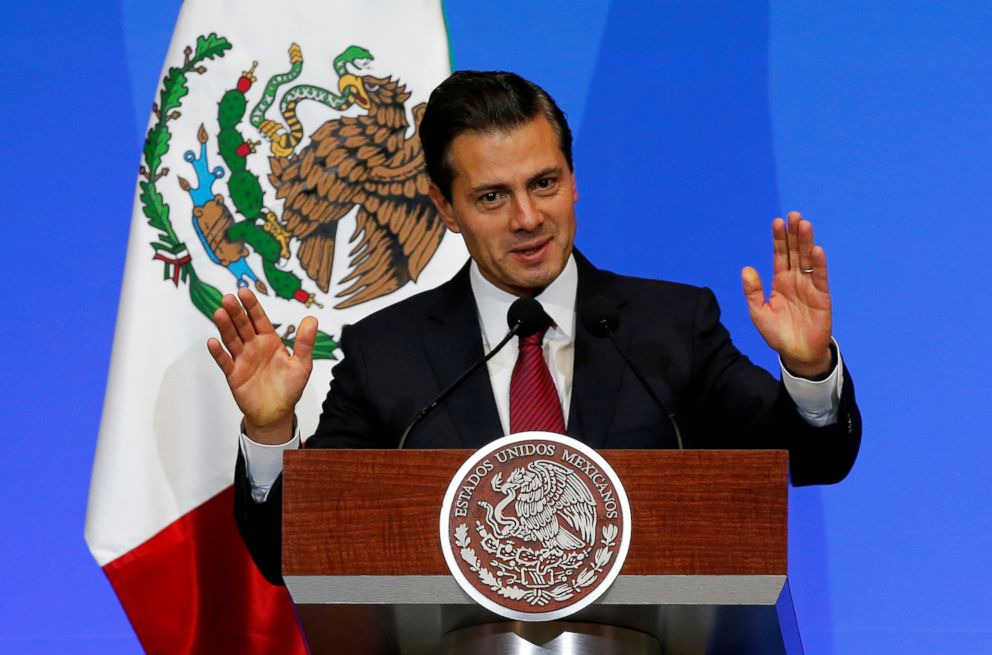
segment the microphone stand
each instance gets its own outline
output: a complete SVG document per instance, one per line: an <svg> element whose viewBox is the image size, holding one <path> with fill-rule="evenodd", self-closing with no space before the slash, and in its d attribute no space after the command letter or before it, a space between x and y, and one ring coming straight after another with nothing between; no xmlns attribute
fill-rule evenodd
<svg viewBox="0 0 992 655"><path fill-rule="evenodd" d="M484 357L473 366L467 370L446 388L441 393L437 398L424 408L411 420L400 439L397 448L402 449L414 427L429 414L471 375L490 360L512 338L517 335L525 321L518 320L499 343Z"/></svg>

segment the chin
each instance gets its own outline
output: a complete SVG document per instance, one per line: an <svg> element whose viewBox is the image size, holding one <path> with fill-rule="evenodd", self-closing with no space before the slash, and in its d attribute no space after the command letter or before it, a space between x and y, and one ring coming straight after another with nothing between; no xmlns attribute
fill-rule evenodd
<svg viewBox="0 0 992 655"><path fill-rule="evenodd" d="M515 266L502 268L504 283L516 290L516 293L534 296L540 293L558 277L567 262L567 256L559 260L551 261L546 260L531 266Z"/></svg>
<svg viewBox="0 0 992 655"><path fill-rule="evenodd" d="M537 295L550 285L556 279L558 272L552 273L542 273L538 274L532 274L524 277L517 286L522 289L526 289L533 295Z"/></svg>

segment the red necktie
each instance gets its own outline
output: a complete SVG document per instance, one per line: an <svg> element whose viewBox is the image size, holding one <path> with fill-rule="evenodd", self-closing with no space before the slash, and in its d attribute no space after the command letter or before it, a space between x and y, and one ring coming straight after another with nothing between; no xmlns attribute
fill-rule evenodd
<svg viewBox="0 0 992 655"><path fill-rule="evenodd" d="M543 431L565 434L565 427L562 408L555 385L543 356L542 343L547 328L526 337L519 337L519 347L518 358L512 373L510 385L510 432Z"/></svg>

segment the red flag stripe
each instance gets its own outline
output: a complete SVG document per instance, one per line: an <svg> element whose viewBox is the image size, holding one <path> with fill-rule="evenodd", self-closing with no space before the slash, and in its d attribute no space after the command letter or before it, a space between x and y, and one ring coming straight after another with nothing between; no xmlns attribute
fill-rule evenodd
<svg viewBox="0 0 992 655"><path fill-rule="evenodd" d="M150 653L233 653L256 655L272 653L303 654L307 651L289 595L285 588L271 585L258 573L238 533L233 516L233 488L229 487L168 526L144 543L106 565L104 571L114 588L145 650Z"/></svg>

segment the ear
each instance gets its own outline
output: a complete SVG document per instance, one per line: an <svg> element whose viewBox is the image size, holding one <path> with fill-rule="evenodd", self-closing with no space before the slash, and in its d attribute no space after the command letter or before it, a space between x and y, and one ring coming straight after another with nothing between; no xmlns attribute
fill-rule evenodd
<svg viewBox="0 0 992 655"><path fill-rule="evenodd" d="M572 199L573 203L577 202L579 197L578 195L576 178L573 170L571 174L573 189L573 197Z"/></svg>
<svg viewBox="0 0 992 655"><path fill-rule="evenodd" d="M438 186L434 182L430 183L428 194L434 204L447 228L454 233L461 233L460 227L455 218L451 202L447 200Z"/></svg>

